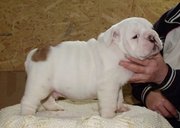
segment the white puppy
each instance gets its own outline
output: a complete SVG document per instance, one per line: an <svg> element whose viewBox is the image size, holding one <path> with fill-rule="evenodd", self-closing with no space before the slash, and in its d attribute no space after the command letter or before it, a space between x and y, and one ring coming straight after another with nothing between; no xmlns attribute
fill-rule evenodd
<svg viewBox="0 0 180 128"><path fill-rule="evenodd" d="M162 44L156 32L151 28L153 27L150 22L143 18L132 17L124 20L117 24L113 25L110 29L99 35L98 39L91 39L86 42L84 41L66 41L56 46L46 47L39 49L33 49L28 55L25 64L27 75L27 79L25 92L21 102L21 110L22 114L34 114L42 101L46 101L42 105L48 110L63 110L55 101L55 93L61 96L72 99L89 99L98 98L101 117L114 117L116 111L125 111L128 109L123 104L122 86L129 80L133 73L124 68L119 65L120 60L126 59L126 56L130 56L141 59L144 59L157 53L162 49Z"/></svg>

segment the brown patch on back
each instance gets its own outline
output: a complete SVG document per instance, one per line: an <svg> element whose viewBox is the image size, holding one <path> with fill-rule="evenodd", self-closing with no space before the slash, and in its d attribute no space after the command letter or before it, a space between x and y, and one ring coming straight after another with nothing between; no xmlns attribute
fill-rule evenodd
<svg viewBox="0 0 180 128"><path fill-rule="evenodd" d="M33 59L31 60L37 62L41 61L45 61L47 58L48 54L50 50L50 46L45 46L41 48L39 48L37 49L34 54L33 54L31 59Z"/></svg>

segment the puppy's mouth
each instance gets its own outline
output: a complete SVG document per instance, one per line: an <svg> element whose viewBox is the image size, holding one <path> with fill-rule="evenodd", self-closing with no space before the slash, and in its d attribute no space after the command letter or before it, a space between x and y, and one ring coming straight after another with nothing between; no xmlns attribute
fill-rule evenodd
<svg viewBox="0 0 180 128"><path fill-rule="evenodd" d="M152 43L156 43L157 42L154 35L150 35L147 37L150 42Z"/></svg>
<svg viewBox="0 0 180 128"><path fill-rule="evenodd" d="M156 42L153 47L151 52L146 56L143 58L151 58L153 56L157 55L160 51L162 49L161 46L162 45L160 45Z"/></svg>
<svg viewBox="0 0 180 128"><path fill-rule="evenodd" d="M155 43L153 48L152 51L157 52L159 52L161 49L159 45L156 44Z"/></svg>
<svg viewBox="0 0 180 128"><path fill-rule="evenodd" d="M143 56L140 56L141 59L151 58L151 57L156 55L161 51L162 47L160 40L157 39L159 38L151 35L146 38L146 39L148 42L149 44L150 42L152 47L149 49L149 53Z"/></svg>
<svg viewBox="0 0 180 128"><path fill-rule="evenodd" d="M158 52L162 49L161 42L158 41L157 37L153 35L149 35L148 37L148 40L151 44L152 42L154 46L153 47L152 51L154 52Z"/></svg>

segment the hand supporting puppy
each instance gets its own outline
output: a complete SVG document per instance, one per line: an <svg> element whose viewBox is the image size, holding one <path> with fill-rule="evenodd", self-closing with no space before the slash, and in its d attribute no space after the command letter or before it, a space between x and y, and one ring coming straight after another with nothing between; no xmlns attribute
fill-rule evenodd
<svg viewBox="0 0 180 128"><path fill-rule="evenodd" d="M140 83L153 82L159 84L162 82L167 74L168 70L168 67L164 61L161 55L159 54L156 55L150 58L143 60L135 59L137 58L127 57L128 61L121 61L120 64L122 66L129 70L133 71L135 73L129 81L129 82L136 83Z"/></svg>
<svg viewBox="0 0 180 128"><path fill-rule="evenodd" d="M161 55L159 53L151 58L145 59L146 60L141 60L130 57L129 56L128 61L122 61L121 60L120 65L134 72L135 73L129 81L129 82L136 83L140 83L153 82L159 84L161 84L168 72L168 68ZM159 113L165 117L177 117L177 112L175 108L170 102L170 101L163 96L160 91L152 91L147 95L146 100L146 104L147 108L148 108Z"/></svg>

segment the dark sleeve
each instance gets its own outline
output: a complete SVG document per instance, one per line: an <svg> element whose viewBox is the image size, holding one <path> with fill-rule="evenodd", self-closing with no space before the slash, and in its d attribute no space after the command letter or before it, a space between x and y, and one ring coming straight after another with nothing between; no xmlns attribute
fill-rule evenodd
<svg viewBox="0 0 180 128"><path fill-rule="evenodd" d="M137 100L141 102L141 104L144 104L145 106L145 101L146 97L149 93L149 92L153 90L153 83L131 83L132 87L132 94Z"/></svg>
<svg viewBox="0 0 180 128"><path fill-rule="evenodd" d="M158 85L154 83L139 83L133 84L132 82L132 93L135 98L140 101L141 101L141 103L145 105L146 96L148 95L150 91L156 90L160 90L165 97L180 110L180 70L175 70L172 68L167 64L168 66L168 72L165 78L161 84L159 85Z"/></svg>
<svg viewBox="0 0 180 128"><path fill-rule="evenodd" d="M161 91L166 98L173 104L177 107L175 108L179 108L180 111L180 70L175 70L173 69L168 65L169 68L168 73L164 80L157 89Z"/></svg>
<svg viewBox="0 0 180 128"><path fill-rule="evenodd" d="M168 73L164 80L161 84L162 85L156 87L160 87L157 89L160 90L167 99L172 103L180 110L180 75L180 69L175 70L168 65L169 69L168 68ZM161 18L154 24L154 28L157 32L159 35L163 43L165 40L166 36L169 32L175 28L179 27L180 25L180 3L178 3L175 7L163 14Z"/></svg>
<svg viewBox="0 0 180 128"><path fill-rule="evenodd" d="M162 41L164 42L165 39L167 34L173 29L179 26L180 24L180 3L178 3L175 7L169 10L163 14L160 18L154 25L154 29L159 35Z"/></svg>
<svg viewBox="0 0 180 128"><path fill-rule="evenodd" d="M140 101L145 105L145 100L147 95L150 91L158 89L161 90L166 97L171 100L173 104L176 104L177 101L179 104L180 105L179 101L176 100L179 99L180 101L180 98L178 98L176 97L180 95L180 80L178 82L178 78L180 79L180 70L176 70L172 69L168 64L169 69L168 73L165 79L160 86L154 83L132 83L132 93L135 98ZM164 13L160 18L154 25L154 29L159 35L163 43L164 43L166 36L171 30L179 26L180 24L180 3L173 8ZM173 75L174 73L177 75ZM174 84L173 85L173 86L170 85ZM173 78L172 75L174 76ZM173 91L173 95L172 93ZM157 88L158 87L160 88Z"/></svg>

